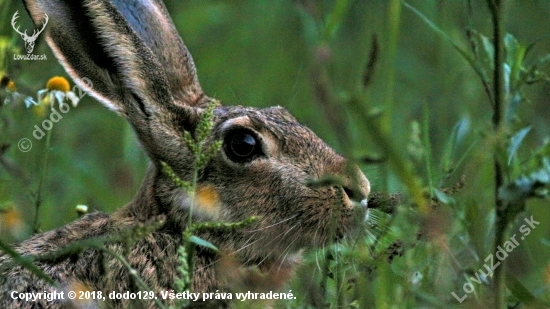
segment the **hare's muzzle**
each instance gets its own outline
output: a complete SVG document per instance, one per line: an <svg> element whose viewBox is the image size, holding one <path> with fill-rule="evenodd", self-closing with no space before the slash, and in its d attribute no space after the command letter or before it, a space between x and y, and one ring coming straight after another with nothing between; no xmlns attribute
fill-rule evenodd
<svg viewBox="0 0 550 309"><path fill-rule="evenodd" d="M367 221L369 213L368 206L368 196L370 192L370 183L364 174L357 168L357 175L351 180L346 182L342 187L344 194L344 205L351 208L358 208L359 211L364 214L363 220Z"/></svg>

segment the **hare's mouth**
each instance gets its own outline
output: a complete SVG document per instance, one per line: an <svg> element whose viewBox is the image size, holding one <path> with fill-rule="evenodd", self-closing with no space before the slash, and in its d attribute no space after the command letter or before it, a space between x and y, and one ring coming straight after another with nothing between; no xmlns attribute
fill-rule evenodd
<svg viewBox="0 0 550 309"><path fill-rule="evenodd" d="M341 242L347 235L347 233L345 233L342 231L336 233L333 239L333 242Z"/></svg>

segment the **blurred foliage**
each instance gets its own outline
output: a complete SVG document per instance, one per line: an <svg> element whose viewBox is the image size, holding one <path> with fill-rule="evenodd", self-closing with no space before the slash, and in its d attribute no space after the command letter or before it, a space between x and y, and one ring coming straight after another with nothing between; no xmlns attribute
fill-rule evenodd
<svg viewBox="0 0 550 309"><path fill-rule="evenodd" d="M382 159L382 163L361 165L376 192L402 192L401 205L391 214L372 209L367 231L342 244L309 252L291 287L298 300L277 304L282 308L334 307L357 308L488 308L492 302L491 276L479 275L493 249L495 220L494 155L495 144L506 140L498 159L505 163L506 185L498 189L500 198L515 207L505 240L517 233L519 244L506 259L507 304L514 308L550 308L550 210L547 192L550 181L549 73L550 29L550 2L545 0L507 0L506 30L506 131L493 133L492 77L493 63L491 13L485 1L437 1L409 0L411 8L397 0L285 0L202 0L172 1L165 3L194 58L204 91L227 105L267 106L282 105L340 152L363 163ZM90 210L112 212L133 199L148 164L127 122L88 97L72 108L51 129L51 140L33 138L33 132L47 116L35 108L25 108L24 97L35 97L52 75L67 76L41 37L33 53L48 56L44 61L14 60L13 54L24 54L24 43L9 24L14 11L25 12L20 1L0 0L0 76L8 75L21 95L0 107L0 239L10 244L30 237L35 226L45 231L77 219L76 205L86 204ZM330 104L319 102L316 84L330 89ZM17 142L26 137L33 143L30 152L20 152ZM531 216L539 223L527 236L521 230ZM33 27L24 13L18 22L23 29ZM11 94L5 89L1 89L0 103ZM425 201L428 212L418 210L419 201ZM36 209L39 186L42 191L37 216ZM453 294L469 296L461 304ZM474 292L463 292L470 284Z"/></svg>

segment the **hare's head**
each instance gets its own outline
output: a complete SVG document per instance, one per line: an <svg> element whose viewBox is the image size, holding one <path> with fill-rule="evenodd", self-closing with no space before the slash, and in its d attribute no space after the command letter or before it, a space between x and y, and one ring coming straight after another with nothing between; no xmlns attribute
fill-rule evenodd
<svg viewBox="0 0 550 309"><path fill-rule="evenodd" d="M28 9L36 24L41 23L45 12L49 15L48 43L72 77L78 82L83 78L91 80L94 87L87 89L94 97L129 121L153 163L154 171L149 174L152 179L144 189L157 203L160 211L166 214L174 227L183 227L188 213L189 202L186 192L174 184L173 180L160 171L161 162L166 162L181 179L191 181L194 158L182 138L184 131L194 134L201 115L212 99L204 95L199 84L192 58L178 34L163 4L159 1L89 0L81 1L65 0L26 0ZM227 240L230 247L256 244L251 251L266 250L263 255L273 252L295 251L305 246L320 245L343 235L354 226L358 217L364 216L366 199L370 189L368 181L357 168L349 165L310 130L297 122L286 110L280 107L260 109L236 106L222 106L218 104L214 111L214 126L208 142L219 140L224 144L199 174L196 219L234 222L256 215L259 219L254 226ZM314 182L326 175L336 176L340 181Z"/></svg>

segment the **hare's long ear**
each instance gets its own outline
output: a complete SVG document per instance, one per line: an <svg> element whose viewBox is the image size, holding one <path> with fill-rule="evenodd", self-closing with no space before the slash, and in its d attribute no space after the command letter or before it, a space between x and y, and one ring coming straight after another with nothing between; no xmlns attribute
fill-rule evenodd
<svg viewBox="0 0 550 309"><path fill-rule="evenodd" d="M24 0L27 8L35 24L42 24L46 13L49 17L47 37L48 43L69 73L77 82L83 78L87 78L92 81L93 86L82 85L103 103L128 118L133 125L139 127L152 116L166 114L166 109L172 109L169 105L192 106L202 103L203 97L192 58L178 34L162 2L154 0Z"/></svg>

